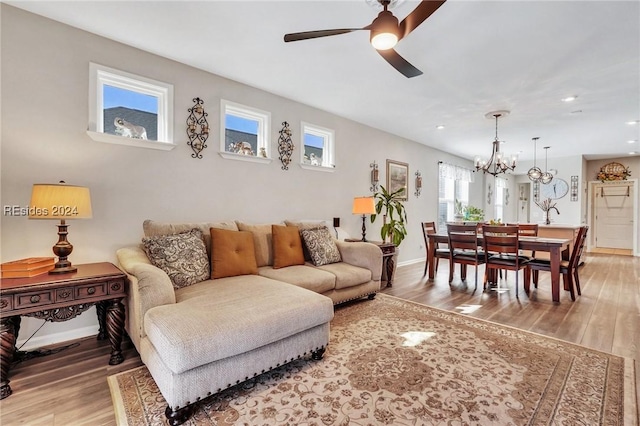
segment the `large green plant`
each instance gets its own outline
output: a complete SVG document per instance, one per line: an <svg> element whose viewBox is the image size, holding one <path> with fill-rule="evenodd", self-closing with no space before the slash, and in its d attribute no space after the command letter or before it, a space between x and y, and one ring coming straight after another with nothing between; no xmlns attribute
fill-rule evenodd
<svg viewBox="0 0 640 426"><path fill-rule="evenodd" d="M371 214L371 224L375 221L378 215L383 214L384 223L381 229L381 236L383 241L387 241L387 236L398 247L407 235L405 224L407 221L406 211L401 199L406 188L402 188L390 194L384 186L380 186L381 191L375 193L376 206L376 214Z"/></svg>

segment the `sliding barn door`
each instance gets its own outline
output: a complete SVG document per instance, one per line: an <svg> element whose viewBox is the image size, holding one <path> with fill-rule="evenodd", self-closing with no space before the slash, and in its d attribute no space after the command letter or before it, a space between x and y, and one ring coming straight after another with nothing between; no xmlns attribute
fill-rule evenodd
<svg viewBox="0 0 640 426"><path fill-rule="evenodd" d="M595 212L595 247L602 248L633 249L633 226L634 204L633 196L634 192L634 182L625 182L620 183L598 184L594 187Z"/></svg>

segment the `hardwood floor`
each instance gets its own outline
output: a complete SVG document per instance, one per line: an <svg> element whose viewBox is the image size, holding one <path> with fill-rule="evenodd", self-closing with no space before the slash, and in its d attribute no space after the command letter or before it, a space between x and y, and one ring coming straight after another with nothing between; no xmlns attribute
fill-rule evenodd
<svg viewBox="0 0 640 426"><path fill-rule="evenodd" d="M580 271L582 294L573 303L567 292L562 291L560 304L552 303L549 273L541 273L539 288L527 296L522 287L522 271L520 275L520 298L516 299L514 290L515 274L509 271L507 285L511 290L505 293L482 292L481 273L478 292L473 290L473 267L469 269L468 287L459 281L458 268L452 285L448 285L448 262L442 259L434 282L423 277L424 263L398 267L393 287L384 289L383 293L444 309L542 334L635 359L640 364L640 258L602 254L587 254L586 262ZM106 376L141 365L140 359L130 343L125 344L125 362L117 366L108 366L109 351L108 342L87 338L72 342L74 346L56 354L31 359L14 365L10 376L13 395L0 402L0 423L4 426L23 424L32 425L114 425L115 420ZM640 404L640 366L636 364L636 387Z"/></svg>

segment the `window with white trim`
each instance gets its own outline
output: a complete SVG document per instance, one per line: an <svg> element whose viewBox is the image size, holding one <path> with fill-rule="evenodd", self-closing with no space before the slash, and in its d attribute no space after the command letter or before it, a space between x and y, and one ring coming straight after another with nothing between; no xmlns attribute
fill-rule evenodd
<svg viewBox="0 0 640 426"><path fill-rule="evenodd" d="M447 222L453 222L456 218L456 214L462 214L461 210L467 207L469 203L469 183L473 181L473 171L461 167L441 162L439 164L439 189L438 212L438 222L437 226L439 230L445 230Z"/></svg>
<svg viewBox="0 0 640 426"><path fill-rule="evenodd" d="M302 144L300 164L302 168L328 171L333 171L335 164L335 134L333 130L305 122L301 122Z"/></svg>
<svg viewBox="0 0 640 426"><path fill-rule="evenodd" d="M220 155L228 159L242 160L267 163L272 162L269 141L271 116L270 112L221 99L221 112Z"/></svg>
<svg viewBox="0 0 640 426"><path fill-rule="evenodd" d="M89 123L88 132L93 139L102 142L168 150L174 148L173 139L173 85L93 63L90 63Z"/></svg>
<svg viewBox="0 0 640 426"><path fill-rule="evenodd" d="M495 196L494 215L494 219L499 221L505 222L504 213L504 207L506 191L507 187L507 183L506 179L499 177L495 177Z"/></svg>

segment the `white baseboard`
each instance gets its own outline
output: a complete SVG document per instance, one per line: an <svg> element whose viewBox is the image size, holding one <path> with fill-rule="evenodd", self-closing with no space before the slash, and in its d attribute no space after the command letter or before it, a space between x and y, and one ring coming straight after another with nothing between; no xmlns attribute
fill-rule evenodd
<svg viewBox="0 0 640 426"><path fill-rule="evenodd" d="M93 326L88 326L84 327L57 333L49 334L32 338L23 346L25 340L17 340L16 347L24 351L32 350L46 346L90 336L98 334L99 329L97 325Z"/></svg>
<svg viewBox="0 0 640 426"><path fill-rule="evenodd" d="M405 266L417 263L422 263L426 262L426 257L424 258L419 258L401 262L398 262L397 266L399 267L401 266Z"/></svg>

